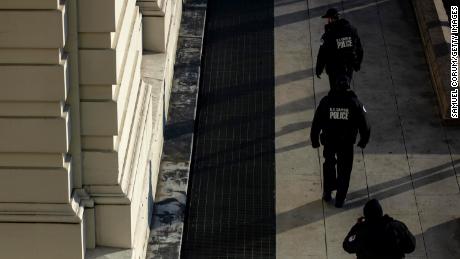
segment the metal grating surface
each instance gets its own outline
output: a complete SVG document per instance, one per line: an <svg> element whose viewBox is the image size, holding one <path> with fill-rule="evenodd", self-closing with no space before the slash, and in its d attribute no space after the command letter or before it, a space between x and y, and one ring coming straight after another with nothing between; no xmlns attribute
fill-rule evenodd
<svg viewBox="0 0 460 259"><path fill-rule="evenodd" d="M187 215L181 254L183 258L275 258L275 207L274 192L275 188L274 139L274 87L273 0L209 0L208 4L200 90L198 104L195 144L194 148L186 216Z"/></svg>

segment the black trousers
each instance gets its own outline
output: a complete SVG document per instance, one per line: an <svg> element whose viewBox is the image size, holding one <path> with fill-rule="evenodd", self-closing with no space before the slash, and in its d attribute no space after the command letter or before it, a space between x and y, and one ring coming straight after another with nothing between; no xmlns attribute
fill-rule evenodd
<svg viewBox="0 0 460 259"><path fill-rule="evenodd" d="M329 193L336 189L337 191L336 197L336 201L343 202L345 199L348 191L351 172L352 171L354 154L354 144L350 144L334 145L329 144L324 146L323 155L325 161L323 165L324 193Z"/></svg>
<svg viewBox="0 0 460 259"><path fill-rule="evenodd" d="M344 74L348 77L350 85L351 83L351 82L353 74L353 69L350 67L346 68L345 67L345 71L338 72L338 71L328 73L328 76L330 85L330 89L335 89L337 84L337 81L338 77L342 74Z"/></svg>

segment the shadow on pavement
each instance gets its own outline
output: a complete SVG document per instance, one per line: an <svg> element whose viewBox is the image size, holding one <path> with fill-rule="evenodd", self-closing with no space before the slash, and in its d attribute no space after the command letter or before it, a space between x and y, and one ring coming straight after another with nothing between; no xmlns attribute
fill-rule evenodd
<svg viewBox="0 0 460 259"><path fill-rule="evenodd" d="M309 121L301 121L303 122L292 123L285 126L279 131L278 130L275 134L275 137L280 137L287 134L300 130L307 128L311 126L311 122Z"/></svg>
<svg viewBox="0 0 460 259"><path fill-rule="evenodd" d="M281 6L293 4L301 2L303 2L306 0L276 0L274 1L275 5L273 6L278 7L280 7Z"/></svg>
<svg viewBox="0 0 460 259"><path fill-rule="evenodd" d="M275 116L285 115L297 112L305 111L309 109L313 109L315 107L314 104L314 99L311 95L311 97L307 97L291 101L291 102L277 106L275 112Z"/></svg>
<svg viewBox="0 0 460 259"><path fill-rule="evenodd" d="M344 2L340 1L336 3L324 5L319 7L311 8L308 10L303 10L291 13L278 16L275 16L275 27L278 27L298 22L314 18L317 18L323 15L329 8L334 7L338 7L343 6L343 9L349 12L354 11L352 9L357 9L361 10L362 8L371 7L377 3L373 0L353 0Z"/></svg>
<svg viewBox="0 0 460 259"><path fill-rule="evenodd" d="M303 69L305 70L301 70L286 74L276 76L275 81L275 87L278 87L282 85L288 84L288 83L313 77L313 69Z"/></svg>
<svg viewBox="0 0 460 259"><path fill-rule="evenodd" d="M459 249L460 245L460 218L458 218L424 230L423 237L428 247L426 248L429 258L460 258L460 253ZM417 235L418 238L422 235Z"/></svg>
<svg viewBox="0 0 460 259"><path fill-rule="evenodd" d="M322 207L322 200L317 200L286 212L281 213L277 215L277 234L285 232L300 226L310 224L319 220L323 220L324 216L329 216L343 212L344 210L348 210L364 206L368 199L366 188L349 193L347 197L352 198L345 205L343 209L339 209L331 210L327 215L323 215ZM449 177L455 176L452 166L460 165L460 158L452 163L448 163L412 174L412 176L407 176L372 186L369 187L369 196L380 200L412 190L413 186L416 188L436 182Z"/></svg>
<svg viewBox="0 0 460 259"><path fill-rule="evenodd" d="M277 153L281 153L297 149L305 147L311 145L311 142L309 141L303 141L298 143L297 143L283 147L279 148L277 148L275 152Z"/></svg>

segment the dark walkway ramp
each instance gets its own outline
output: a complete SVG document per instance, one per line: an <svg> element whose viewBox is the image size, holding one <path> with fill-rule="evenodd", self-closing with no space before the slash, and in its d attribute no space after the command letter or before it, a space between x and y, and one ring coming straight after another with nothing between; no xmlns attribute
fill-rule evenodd
<svg viewBox="0 0 460 259"><path fill-rule="evenodd" d="M273 0L209 0L203 57L203 67L201 78L194 150L187 208L187 216L181 253L183 258L275 258L275 204L274 195L275 185L274 150L274 68L273 25Z"/></svg>

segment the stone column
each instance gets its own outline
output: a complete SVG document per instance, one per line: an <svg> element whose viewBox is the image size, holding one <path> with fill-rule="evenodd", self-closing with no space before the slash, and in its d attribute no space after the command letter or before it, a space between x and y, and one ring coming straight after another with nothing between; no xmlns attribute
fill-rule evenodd
<svg viewBox="0 0 460 259"><path fill-rule="evenodd" d="M165 96L165 117L168 111L170 92L176 54L177 42L179 31L182 12L182 0L137 0L140 10L143 15L143 47L145 51L152 53L166 53L162 56L156 55L155 59L162 59L157 63L162 63L162 70L163 74L161 80L162 86Z"/></svg>
<svg viewBox="0 0 460 259"><path fill-rule="evenodd" d="M168 19L170 16L166 15L169 8L167 8L177 1L157 0L152 0L144 1L138 0L138 4L143 15L143 25L144 49L155 52L166 52L167 31Z"/></svg>
<svg viewBox="0 0 460 259"><path fill-rule="evenodd" d="M134 253L142 253L135 249L143 249L137 245L145 243L145 233L148 229L147 212L147 199L150 187L148 178L150 174L148 164L153 132L151 88L142 83L140 70L142 59L142 19L135 0L79 0L80 93L81 103L81 122L83 169L83 185L95 202L96 246L106 246L122 248L135 248Z"/></svg>

